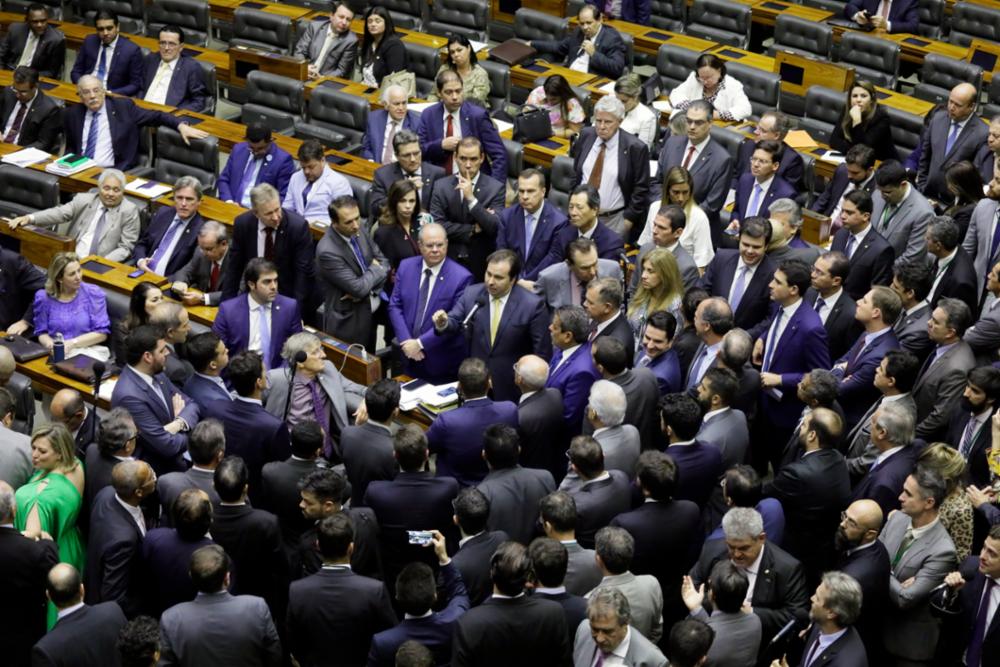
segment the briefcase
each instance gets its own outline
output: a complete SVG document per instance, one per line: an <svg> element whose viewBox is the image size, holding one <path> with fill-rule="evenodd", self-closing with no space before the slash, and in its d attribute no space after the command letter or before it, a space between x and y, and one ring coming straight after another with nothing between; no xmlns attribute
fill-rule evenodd
<svg viewBox="0 0 1000 667"><path fill-rule="evenodd" d="M89 385L94 384L96 374L94 368L94 364L101 361L85 354L78 354L62 361L54 364L53 368L59 373ZM100 362L105 364L105 369L102 375L102 379L107 379L112 375L114 370L112 363Z"/></svg>
<svg viewBox="0 0 1000 667"><path fill-rule="evenodd" d="M489 59L497 61L506 64L510 67L523 63L536 55L537 51L528 43L515 38L511 38L500 44L490 49Z"/></svg>
<svg viewBox="0 0 1000 667"><path fill-rule="evenodd" d="M0 344L10 350L16 362L23 363L49 355L48 349L43 345L19 335L8 334L0 338Z"/></svg>
<svg viewBox="0 0 1000 667"><path fill-rule="evenodd" d="M529 105L521 109L514 118L513 137L515 141L525 144L549 138L553 134L548 110Z"/></svg>

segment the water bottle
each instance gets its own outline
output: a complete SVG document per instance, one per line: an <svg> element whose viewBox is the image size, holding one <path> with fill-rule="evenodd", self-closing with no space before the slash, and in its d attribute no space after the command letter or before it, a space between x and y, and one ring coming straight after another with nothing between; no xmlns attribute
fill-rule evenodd
<svg viewBox="0 0 1000 667"><path fill-rule="evenodd" d="M65 352L64 339L62 333L57 333L55 337L52 354L53 358L53 363L58 363L64 360L65 356Z"/></svg>

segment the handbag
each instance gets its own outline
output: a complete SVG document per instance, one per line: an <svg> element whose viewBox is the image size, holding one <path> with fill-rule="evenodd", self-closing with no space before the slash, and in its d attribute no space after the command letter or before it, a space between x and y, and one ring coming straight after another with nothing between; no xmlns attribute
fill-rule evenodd
<svg viewBox="0 0 1000 667"><path fill-rule="evenodd" d="M407 99L416 97L416 73L406 70L402 70L385 76L382 81L380 92L385 91L390 85L398 85L407 91Z"/></svg>
<svg viewBox="0 0 1000 667"><path fill-rule="evenodd" d="M537 52L529 43L515 38L511 38L492 48L489 53L489 59L503 63L511 67L524 63L535 56Z"/></svg>
<svg viewBox="0 0 1000 667"><path fill-rule="evenodd" d="M527 105L520 110L514 118L513 129L513 139L522 144L535 142L552 136L552 126L548 111L532 105Z"/></svg>
<svg viewBox="0 0 1000 667"><path fill-rule="evenodd" d="M14 358L17 363L23 363L46 356L50 353L44 345L39 343L25 338L19 335L8 334L0 338L0 344L10 350Z"/></svg>
<svg viewBox="0 0 1000 667"><path fill-rule="evenodd" d="M99 362L104 364L105 362L85 354L77 354L53 365L54 370L60 374L64 375L86 384L93 385L96 377L94 365ZM106 379L112 375L114 371L113 364L107 363L102 374L102 379Z"/></svg>

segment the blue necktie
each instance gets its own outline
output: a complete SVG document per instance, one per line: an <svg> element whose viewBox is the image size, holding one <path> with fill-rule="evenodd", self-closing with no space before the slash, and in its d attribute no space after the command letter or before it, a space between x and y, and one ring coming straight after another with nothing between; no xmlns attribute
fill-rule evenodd
<svg viewBox="0 0 1000 667"><path fill-rule="evenodd" d="M527 259L530 254L530 248L535 226L535 215L525 211L525 243L524 258Z"/></svg>
<svg viewBox="0 0 1000 667"><path fill-rule="evenodd" d="M783 316L783 309L778 309L777 316L772 329L768 337L767 343L767 347L762 367L762 371L766 372L769 371L774 349L776 345L778 336L778 332Z"/></svg>
<svg viewBox="0 0 1000 667"><path fill-rule="evenodd" d="M1000 206L998 206L994 224L995 226L990 248L989 260L992 261L992 258L995 256L1000 245Z"/></svg>
<svg viewBox="0 0 1000 667"><path fill-rule="evenodd" d="M302 193L302 208L304 213L307 206L308 196L313 186L314 182L308 182Z"/></svg>
<svg viewBox="0 0 1000 667"><path fill-rule="evenodd" d="M755 184L752 197L751 197L748 208L747 207L746 217L755 216L758 214L760 196L762 195L762 189L759 184Z"/></svg>
<svg viewBox="0 0 1000 667"><path fill-rule="evenodd" d="M951 124L951 129L949 134L947 138L945 154L946 155L951 152L959 133L960 127L958 122L953 121Z"/></svg>
<svg viewBox="0 0 1000 667"><path fill-rule="evenodd" d="M261 348L261 354L265 369L270 369L271 335L270 329L268 326L266 314L267 310L267 306L261 305L258 308L258 324L260 332Z"/></svg>
<svg viewBox="0 0 1000 667"><path fill-rule="evenodd" d="M359 264L363 270L368 268L369 264L366 260L358 242L357 236L352 236L350 239L350 243Z"/></svg>
<svg viewBox="0 0 1000 667"><path fill-rule="evenodd" d="M236 193L235 201L246 207L249 207L249 192L253 186L253 176L258 159L251 157L247 160L247 165L239 186L239 190Z"/></svg>
<svg viewBox="0 0 1000 667"><path fill-rule="evenodd" d="M431 280L432 278L432 271L429 267L424 270L424 276L419 288L418 301L415 320L411 328L411 335L415 337L420 334L420 328L422 324L428 300Z"/></svg>
<svg viewBox="0 0 1000 667"><path fill-rule="evenodd" d="M987 628L987 619L992 591L995 581L992 577L986 577L983 589L983 593L974 623L971 637L966 651L965 660L966 665L978 667L982 664L982 660L985 636Z"/></svg>
<svg viewBox="0 0 1000 667"><path fill-rule="evenodd" d="M708 354L707 346L702 348L701 352L697 356L690 367L687 388L695 387L699 383L700 377L701 367Z"/></svg>
<svg viewBox="0 0 1000 667"><path fill-rule="evenodd" d="M96 147L98 136L100 111L91 111L91 121L88 133L84 155L89 158L94 159L96 152Z"/></svg>
<svg viewBox="0 0 1000 667"><path fill-rule="evenodd" d="M102 84L106 84L107 70L106 56L108 47L106 45L102 45L100 51L97 69L97 75L101 80Z"/></svg>
<svg viewBox="0 0 1000 667"><path fill-rule="evenodd" d="M845 254L849 260L852 258L855 248L856 242L857 244L856 237L851 233L848 238L845 250Z"/></svg>
<svg viewBox="0 0 1000 667"><path fill-rule="evenodd" d="M743 297L746 287L746 278L750 268L744 265L738 269L738 274L734 285L730 302L731 308L734 313L736 312Z"/></svg>
<svg viewBox="0 0 1000 667"><path fill-rule="evenodd" d="M160 263L163 259L175 236L184 223L177 215L173 221L161 240L153 256L149 265L151 272L155 273Z"/></svg>

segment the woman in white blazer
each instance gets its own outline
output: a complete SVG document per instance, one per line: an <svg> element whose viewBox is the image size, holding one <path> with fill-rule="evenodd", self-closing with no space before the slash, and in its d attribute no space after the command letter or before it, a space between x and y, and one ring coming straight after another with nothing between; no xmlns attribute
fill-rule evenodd
<svg viewBox="0 0 1000 667"><path fill-rule="evenodd" d="M670 93L670 101L675 113L685 110L690 103L697 99L703 99L714 106L714 119L734 121L744 120L752 114L752 108L740 81L727 74L725 61L713 54L702 54L696 62L696 71L691 73L687 79Z"/></svg>

